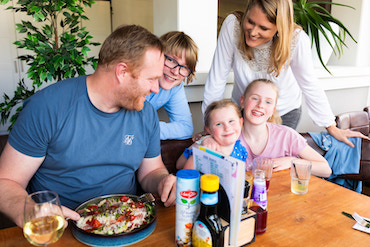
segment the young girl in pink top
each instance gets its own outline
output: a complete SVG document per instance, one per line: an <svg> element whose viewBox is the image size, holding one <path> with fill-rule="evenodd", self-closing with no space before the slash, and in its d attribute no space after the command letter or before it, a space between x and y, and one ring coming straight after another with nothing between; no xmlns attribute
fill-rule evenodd
<svg viewBox="0 0 370 247"><path fill-rule="evenodd" d="M252 160L257 157L265 157L273 159L274 163L274 171L289 169L293 158L301 158L312 162L312 175L323 177L329 177L332 171L325 158L308 145L306 139L293 129L289 127L277 124L278 117L276 117L276 106L278 95L278 88L274 83L266 79L257 79L249 84L241 97L241 106L243 110L244 123L240 137L241 144L245 146L248 153L246 164L246 169L249 170L252 168ZM206 146L213 146L214 150L214 144L209 144L212 138L206 138L202 144Z"/></svg>

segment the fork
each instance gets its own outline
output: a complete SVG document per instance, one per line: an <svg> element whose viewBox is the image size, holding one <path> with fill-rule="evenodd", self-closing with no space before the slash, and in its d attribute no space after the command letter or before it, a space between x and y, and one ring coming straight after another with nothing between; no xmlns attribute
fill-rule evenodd
<svg viewBox="0 0 370 247"><path fill-rule="evenodd" d="M145 203L148 202L154 202L155 200L154 196L150 193L145 193L138 197L138 201L141 202Z"/></svg>

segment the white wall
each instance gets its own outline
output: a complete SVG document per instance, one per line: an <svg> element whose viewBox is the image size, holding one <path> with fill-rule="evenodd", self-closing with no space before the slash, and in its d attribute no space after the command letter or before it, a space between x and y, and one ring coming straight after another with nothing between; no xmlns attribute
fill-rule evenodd
<svg viewBox="0 0 370 247"><path fill-rule="evenodd" d="M332 111L334 115L341 113L352 111L362 111L364 107L370 105L370 67L331 66L328 67L332 73L332 76L322 69L315 69L320 84L324 90L328 98ZM302 109L302 113L301 120L297 128L298 132L305 132L309 131L316 132L320 132L326 129L319 127L314 124L308 114L304 101L303 100Z"/></svg>
<svg viewBox="0 0 370 247"><path fill-rule="evenodd" d="M361 66L370 66L370 45L369 47L370 41L370 14L369 16L370 10L370 1L366 0L367 1L362 1L361 12L361 18L359 21L359 27L358 48L358 55L356 61L356 65Z"/></svg>
<svg viewBox="0 0 370 247"><path fill-rule="evenodd" d="M347 35L345 41L348 47L343 47L343 55L339 58L334 55L332 55L328 63L329 66L335 66L330 69L333 75L328 74L317 68L317 75L326 93L334 115L345 112L354 111L362 111L364 107L370 105L370 19L369 15L370 11L370 1L366 0L333 0L333 2L352 6L355 10L350 8L332 5L332 15L337 18L346 26L357 41L355 44ZM323 131L324 129L313 124L308 114L304 103L302 103L303 109L302 117L297 129L299 131Z"/></svg>
<svg viewBox="0 0 370 247"><path fill-rule="evenodd" d="M196 78L190 85L185 87L186 94L189 101L193 119L194 131L196 133L203 130L203 124L201 108L201 102L203 99L203 88L212 60L217 41L217 29L218 1L214 0L153 0L153 12L154 34L159 36L169 31L175 30L184 32L192 38L198 47L198 63L196 67ZM159 112L159 117L161 120L168 121L167 115L162 108Z"/></svg>
<svg viewBox="0 0 370 247"><path fill-rule="evenodd" d="M370 1L366 0L333 0L333 2L347 5L351 6L355 8L355 10L350 8L339 6L332 5L332 12L333 16L339 19L349 30L354 37L357 42L356 43L347 35L345 41L348 46L343 48L343 55L339 59L333 55L331 57L329 61L330 65L363 66L370 66L370 15L369 17L370 9Z"/></svg>
<svg viewBox="0 0 370 247"><path fill-rule="evenodd" d="M153 22L154 34L159 36L169 31L183 31L192 38L198 47L198 63L196 67L197 74L208 73L211 63L217 40L217 13L218 6L217 1L213 0L153 0ZM196 84L197 82L191 83Z"/></svg>
<svg viewBox="0 0 370 247"><path fill-rule="evenodd" d="M88 16L89 20L83 20L81 25L85 26L87 30L93 38L91 41L103 43L105 39L109 36L112 30L111 23L111 16L110 3L107 1L96 1L92 6L92 8L86 8L86 16ZM94 56L98 58L99 51L101 46L90 46L91 51L88 52L88 56ZM87 74L93 73L93 70L90 65L87 69Z"/></svg>
<svg viewBox="0 0 370 247"><path fill-rule="evenodd" d="M3 102L3 93L7 94L9 97L13 97L20 74L19 72L21 68L20 66L20 62L16 59L18 55L17 53L16 46L12 44L16 39L16 34L14 26L14 15L10 10L6 10L7 7L12 5L12 1L6 5L0 5L0 55L1 53L0 60L0 102ZM10 124L0 125L0 134L5 133L9 125Z"/></svg>
<svg viewBox="0 0 370 247"><path fill-rule="evenodd" d="M141 25L153 33L153 0L111 0L112 4L112 10L113 8L112 14L113 30L122 25L133 24Z"/></svg>
<svg viewBox="0 0 370 247"><path fill-rule="evenodd" d="M17 60L17 55L16 46L12 44L16 39L15 27L14 20L14 15L10 10L6 10L7 7L12 5L9 4L5 5L0 5L0 13L1 11L0 20L0 58L0 86L1 98L3 93L8 94L11 98L16 87L16 85L14 82L19 80L19 73L18 75L19 68L19 64ZM1 100L2 103L2 97Z"/></svg>

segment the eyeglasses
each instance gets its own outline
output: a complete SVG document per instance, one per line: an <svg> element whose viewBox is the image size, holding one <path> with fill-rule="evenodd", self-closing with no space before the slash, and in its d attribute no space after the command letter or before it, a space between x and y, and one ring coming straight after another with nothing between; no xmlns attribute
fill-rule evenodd
<svg viewBox="0 0 370 247"><path fill-rule="evenodd" d="M185 77L187 77L193 73L191 69L185 66L181 65L173 58L169 56L165 55L165 60L164 65L169 68L172 69L176 69L174 68L179 67L179 74Z"/></svg>

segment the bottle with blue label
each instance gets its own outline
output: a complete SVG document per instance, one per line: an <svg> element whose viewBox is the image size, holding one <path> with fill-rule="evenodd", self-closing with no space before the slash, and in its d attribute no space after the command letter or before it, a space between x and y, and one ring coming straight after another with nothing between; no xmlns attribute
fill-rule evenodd
<svg viewBox="0 0 370 247"><path fill-rule="evenodd" d="M176 192L176 224L175 231L176 236L175 238L176 246L192 246L192 236L191 236L194 223L199 213L199 199L200 175L199 171L190 169L185 169L177 171L176 177L177 175Z"/></svg>
<svg viewBox="0 0 370 247"><path fill-rule="evenodd" d="M194 247L215 247L224 246L224 238L220 218L217 213L218 196L219 182L219 177L215 175L211 174L201 175L200 185L201 191L200 202L201 206L199 215L197 219L194 224L192 236L192 243Z"/></svg>

